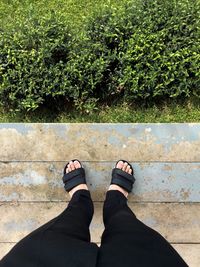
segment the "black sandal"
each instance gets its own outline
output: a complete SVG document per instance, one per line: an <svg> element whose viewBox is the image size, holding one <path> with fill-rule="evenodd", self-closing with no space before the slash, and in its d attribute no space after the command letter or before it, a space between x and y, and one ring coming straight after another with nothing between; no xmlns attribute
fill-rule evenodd
<svg viewBox="0 0 200 267"><path fill-rule="evenodd" d="M76 159L70 160L72 161L78 161L80 163L81 167L71 171L67 173L66 172L67 166L69 163L69 162L65 165L63 173L63 177L62 179L65 185L64 186L65 190L68 192L76 186L80 184L86 184L85 171L80 161Z"/></svg>
<svg viewBox="0 0 200 267"><path fill-rule="evenodd" d="M133 185L136 179L135 179L134 175L134 171L131 164L128 161L124 160L118 160L116 164L114 169L112 171L112 176L111 183L109 184L114 184L118 185L124 189L129 193L132 191ZM117 168L116 167L119 161L127 162L129 164L131 171L132 169L132 174L130 174L126 172L121 169Z"/></svg>

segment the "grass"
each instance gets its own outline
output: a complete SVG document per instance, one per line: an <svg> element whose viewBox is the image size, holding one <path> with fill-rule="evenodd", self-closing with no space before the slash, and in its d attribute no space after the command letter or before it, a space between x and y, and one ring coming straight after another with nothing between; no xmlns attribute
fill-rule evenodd
<svg viewBox="0 0 200 267"><path fill-rule="evenodd" d="M93 112L87 113L89 114L76 111L73 107L69 107L62 111L54 111L46 109L42 109L27 113L10 113L0 108L0 123L9 122L29 122L27 123L36 122L43 123L43 122L66 123L74 123L83 122L88 123L92 122L111 123L121 123L119 122L136 123L141 122L148 123L157 122L161 123L182 122L200 122L200 103L192 99L187 100L174 101L164 101L160 103L147 107L136 104L129 104L125 102L114 105L99 105L97 110Z"/></svg>

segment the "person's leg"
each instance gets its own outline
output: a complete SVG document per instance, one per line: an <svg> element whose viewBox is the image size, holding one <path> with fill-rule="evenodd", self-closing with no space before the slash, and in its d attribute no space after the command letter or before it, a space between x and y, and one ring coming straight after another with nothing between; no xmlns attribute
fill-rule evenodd
<svg viewBox="0 0 200 267"><path fill-rule="evenodd" d="M95 266L98 249L96 245L90 242L89 226L94 212L93 204L90 193L83 184L83 186L80 185L70 191L71 199L66 209L61 214L35 230L18 242L11 250L0 262L0 267L14 267L18 266L35 267L53 267L78 266L93 267Z"/></svg>
<svg viewBox="0 0 200 267"><path fill-rule="evenodd" d="M117 189L118 185L114 190L115 185L112 185L110 191L107 192L103 208L103 217L105 228L101 240L101 245L98 258L98 267L108 267L112 266L119 267L123 266L124 267L147 267L145 266L154 267L186 267L187 265L179 255L173 248L159 233L147 226L137 219L135 215L127 205L127 193L121 187L119 192Z"/></svg>

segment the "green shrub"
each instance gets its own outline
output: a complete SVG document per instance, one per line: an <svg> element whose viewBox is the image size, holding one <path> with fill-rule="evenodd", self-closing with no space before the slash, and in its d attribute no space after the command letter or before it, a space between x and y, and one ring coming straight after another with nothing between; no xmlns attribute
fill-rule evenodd
<svg viewBox="0 0 200 267"><path fill-rule="evenodd" d="M0 63L0 91L1 103L10 108L21 110L32 110L42 105L46 105L47 101L59 99L73 101L77 109L90 110L96 109L96 102L112 101L122 97L129 101L138 100L152 101L165 97L176 98L194 96L199 97L200 71L200 47L199 40L200 34L199 25L200 5L199 0L126 0L123 5L101 5L88 15L80 30L74 31L73 23L68 24L69 18L63 17L62 12L47 12L42 16L30 5L30 11L23 17L19 16L14 25L1 29L0 50L1 54Z"/></svg>
<svg viewBox="0 0 200 267"><path fill-rule="evenodd" d="M200 6L199 1L184 0L180 1L147 0L143 1L128 2L122 9L116 9L106 8L101 14L97 14L89 21L87 33L93 46L101 46L102 50L101 54L104 60L108 62L108 67L105 71L106 75L102 80L107 82L107 76L109 82L100 84L97 88L102 88L105 97L123 92L124 96L127 100L140 99L147 99L152 100L160 96L173 97L187 96L194 95L199 96L200 74L200 68L199 17Z"/></svg>
<svg viewBox="0 0 200 267"><path fill-rule="evenodd" d="M40 106L45 100L48 95L55 98L59 95L66 95L66 91L69 83L64 71L66 63L68 60L72 39L70 31L66 25L62 21L62 17L52 11L44 17L38 17L32 9L31 16L23 20L16 21L16 23L11 31L1 31L0 48L1 52L0 59L1 85L0 89L1 101L2 103L10 108L21 110L33 110Z"/></svg>

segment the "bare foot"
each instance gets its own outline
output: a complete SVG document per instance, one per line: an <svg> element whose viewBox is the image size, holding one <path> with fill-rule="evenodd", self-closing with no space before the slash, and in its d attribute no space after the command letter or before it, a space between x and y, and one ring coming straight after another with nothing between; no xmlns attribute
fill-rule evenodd
<svg viewBox="0 0 200 267"><path fill-rule="evenodd" d="M130 174L132 174L132 171L130 167L127 162L119 161L116 166L116 168L122 169L124 171ZM128 195L128 192L124 189L118 185L114 184L111 184L109 187L108 191L111 190L117 190L124 194L124 195L127 199Z"/></svg>
<svg viewBox="0 0 200 267"><path fill-rule="evenodd" d="M76 169L81 167L81 166L79 162L75 160L74 162L72 161L71 160L67 166L66 171L66 173L68 173ZM78 190L83 189L88 190L88 188L86 184L80 184L70 190L69 193L71 197L72 197L74 193Z"/></svg>

